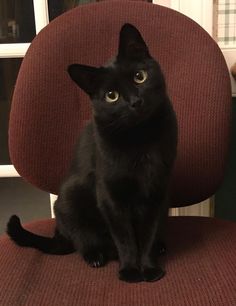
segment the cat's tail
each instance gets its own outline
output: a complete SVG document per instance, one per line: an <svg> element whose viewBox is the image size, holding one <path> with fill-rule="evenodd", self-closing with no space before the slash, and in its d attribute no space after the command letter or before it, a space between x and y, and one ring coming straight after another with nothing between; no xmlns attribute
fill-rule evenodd
<svg viewBox="0 0 236 306"><path fill-rule="evenodd" d="M7 233L10 237L17 245L27 247L31 247L39 250L45 253L59 255L63 255L71 253L75 251L74 247L73 247L72 243L59 233L56 230L54 237L51 238L38 235L31 232L23 228L20 221L19 217L13 214L9 220L7 226Z"/></svg>

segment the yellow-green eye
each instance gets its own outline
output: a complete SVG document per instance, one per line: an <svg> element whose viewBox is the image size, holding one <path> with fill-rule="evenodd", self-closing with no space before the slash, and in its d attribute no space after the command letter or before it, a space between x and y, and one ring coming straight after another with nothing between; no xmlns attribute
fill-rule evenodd
<svg viewBox="0 0 236 306"><path fill-rule="evenodd" d="M143 70L138 70L140 71L136 71L134 75L134 82L138 84L141 84L145 82L147 78L148 74L147 75L147 71Z"/></svg>
<svg viewBox="0 0 236 306"><path fill-rule="evenodd" d="M111 103L112 103L116 102L119 98L119 93L116 91L110 91L105 94L105 98L106 102Z"/></svg>

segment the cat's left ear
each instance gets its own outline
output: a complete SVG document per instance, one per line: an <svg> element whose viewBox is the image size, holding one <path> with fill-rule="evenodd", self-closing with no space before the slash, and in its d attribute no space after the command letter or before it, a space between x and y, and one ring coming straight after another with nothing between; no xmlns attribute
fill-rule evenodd
<svg viewBox="0 0 236 306"><path fill-rule="evenodd" d="M118 60L121 59L142 59L150 56L148 48L139 31L133 25L126 23L128 24L124 24L122 28L121 27L119 42Z"/></svg>
<svg viewBox="0 0 236 306"><path fill-rule="evenodd" d="M68 72L72 80L83 90L89 95L93 95L96 91L99 85L99 81L101 77L102 72L102 68L98 68L90 66L77 64L73 64L68 67Z"/></svg>

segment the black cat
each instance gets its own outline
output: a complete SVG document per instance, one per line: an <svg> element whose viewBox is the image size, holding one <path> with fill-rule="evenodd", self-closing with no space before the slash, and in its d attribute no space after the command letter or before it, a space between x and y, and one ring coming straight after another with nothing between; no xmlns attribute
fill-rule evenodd
<svg viewBox="0 0 236 306"><path fill-rule="evenodd" d="M165 81L159 65L150 55L147 47L138 30L130 24L125 24L122 28L120 34L118 56L106 66L98 68L76 64L69 66L68 71L71 78L90 96L93 112L92 120L86 127L81 134L74 159L68 176L62 185L55 205L56 225L54 238L49 238L36 235L24 229L17 216L12 216L8 222L7 233L18 245L32 247L50 254L66 254L77 250L91 267L99 267L105 265L109 260L118 259L120 264L119 278L128 282L153 281L160 279L165 273L157 263L157 255L163 248L163 235L168 212L168 189L170 176L176 154L177 138L177 127L176 118L166 91Z"/></svg>

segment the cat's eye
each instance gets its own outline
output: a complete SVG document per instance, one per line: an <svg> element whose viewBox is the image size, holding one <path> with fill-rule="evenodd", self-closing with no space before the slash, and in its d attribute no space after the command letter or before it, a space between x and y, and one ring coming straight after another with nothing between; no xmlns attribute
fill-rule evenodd
<svg viewBox="0 0 236 306"><path fill-rule="evenodd" d="M116 102L119 98L119 93L116 91L110 91L105 94L105 98L106 102L111 103L112 103Z"/></svg>
<svg viewBox="0 0 236 306"><path fill-rule="evenodd" d="M138 70L140 71L136 71L134 75L134 82L138 84L141 84L145 82L147 78L148 74L147 75L147 71L143 70Z"/></svg>

